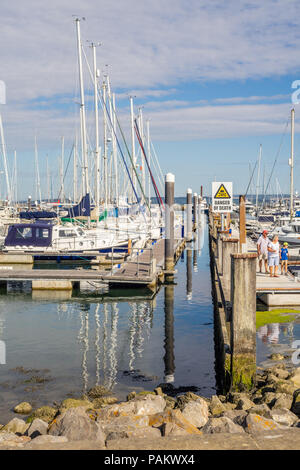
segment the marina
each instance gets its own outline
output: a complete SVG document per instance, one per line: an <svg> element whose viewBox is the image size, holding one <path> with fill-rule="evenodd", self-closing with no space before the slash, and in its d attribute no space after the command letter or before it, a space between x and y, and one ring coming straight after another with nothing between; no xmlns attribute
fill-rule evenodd
<svg viewBox="0 0 300 470"><path fill-rule="evenodd" d="M3 26L0 31L1 76L0 81L0 450L99 450L100 464L123 463L112 451L129 453L136 450L155 451L158 462L170 450L165 463L198 463L196 450L297 449L300 444L300 197L299 179L300 81L295 73L300 70L298 2L271 1L189 2L178 0L151 3L89 0L75 7L67 0L37 6L30 0L16 3L3 6ZM133 466L146 463L146 458L133 460Z"/></svg>

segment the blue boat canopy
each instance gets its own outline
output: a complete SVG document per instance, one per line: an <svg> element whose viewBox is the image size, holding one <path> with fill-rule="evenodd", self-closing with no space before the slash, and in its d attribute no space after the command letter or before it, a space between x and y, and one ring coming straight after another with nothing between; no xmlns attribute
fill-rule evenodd
<svg viewBox="0 0 300 470"><path fill-rule="evenodd" d="M19 215L21 219L31 220L34 219L49 219L56 218L58 214L52 211L46 211L42 210L44 211L21 211Z"/></svg>
<svg viewBox="0 0 300 470"><path fill-rule="evenodd" d="M52 237L52 230L53 226L51 224L41 223L35 223L29 224L14 224L10 226L4 244L6 246L24 246L47 247L51 245Z"/></svg>

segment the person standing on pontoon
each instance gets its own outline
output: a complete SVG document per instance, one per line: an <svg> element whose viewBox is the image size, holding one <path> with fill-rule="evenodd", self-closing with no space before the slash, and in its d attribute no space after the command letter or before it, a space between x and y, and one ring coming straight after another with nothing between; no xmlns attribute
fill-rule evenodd
<svg viewBox="0 0 300 470"><path fill-rule="evenodd" d="M269 241L267 249L268 249L268 262L270 274L270 277L279 277L277 274L278 269L279 265L279 256L280 246L278 240L278 236L274 234L272 241ZM274 268L274 276L273 273L273 266Z"/></svg>
<svg viewBox="0 0 300 470"><path fill-rule="evenodd" d="M262 270L262 263L264 260L265 268L265 272L267 273L269 272L268 267L268 248L267 248L270 241L268 237L268 233L267 230L263 230L263 231L259 238L258 237L257 245L257 249L259 264L259 271L261 274Z"/></svg>

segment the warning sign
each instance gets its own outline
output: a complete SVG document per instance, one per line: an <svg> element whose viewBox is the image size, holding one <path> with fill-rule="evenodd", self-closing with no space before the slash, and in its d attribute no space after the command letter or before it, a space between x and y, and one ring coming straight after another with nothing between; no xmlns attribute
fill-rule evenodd
<svg viewBox="0 0 300 470"><path fill-rule="evenodd" d="M212 182L212 208L213 212L224 213L228 212L232 212L232 198L233 194L232 189L232 182Z"/></svg>

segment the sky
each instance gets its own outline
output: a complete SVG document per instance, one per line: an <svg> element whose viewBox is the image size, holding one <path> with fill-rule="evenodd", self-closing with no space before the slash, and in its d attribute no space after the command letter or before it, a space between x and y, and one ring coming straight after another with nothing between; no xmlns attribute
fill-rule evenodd
<svg viewBox="0 0 300 470"><path fill-rule="evenodd" d="M289 192L290 112L295 105L295 189L300 191L297 176L300 170L300 105L292 103L292 94L300 90L300 82L292 87L294 82L300 79L300 18L297 0L226 0L188 0L115 1L105 0L54 0L48 3L35 0L17 0L1 5L0 52L0 79L6 84L6 104L0 104L10 171L13 167L14 151L17 151L18 195L22 199L34 193L34 138L37 137L42 193L46 187L46 155L57 188L61 137L65 137L65 160L69 157L79 124L79 94L75 18L86 18L80 22L83 47L91 64L90 41L101 44L97 48L97 60L101 76L108 72L116 100L119 118L129 144L129 95L134 96L135 112L142 106L144 119L150 121L151 136L163 173L175 173L176 196L184 195L188 186L198 193L202 184L205 193L211 195L211 181L232 181L235 195L245 193L262 144L262 157L260 187L268 182L273 167L269 191ZM89 141L94 147L92 84L85 66L84 79L86 87ZM6 194L4 175L0 174L0 197ZM250 189L255 190L257 171L256 167ZM67 190L71 192L71 172Z"/></svg>

